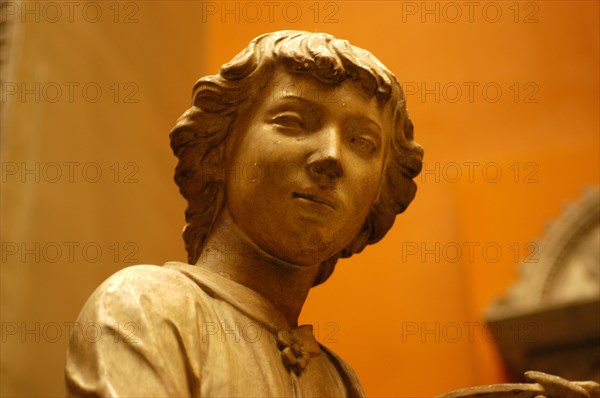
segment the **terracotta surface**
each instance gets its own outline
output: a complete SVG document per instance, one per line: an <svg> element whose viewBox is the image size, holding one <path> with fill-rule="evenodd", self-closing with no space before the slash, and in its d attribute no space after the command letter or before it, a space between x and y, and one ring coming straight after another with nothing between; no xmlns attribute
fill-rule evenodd
<svg viewBox="0 0 600 398"><path fill-rule="evenodd" d="M526 245L542 236L545 223L557 217L565 204L578 198L585 187L599 183L598 3L594 2L522 2L516 23L513 2L499 3L503 15L497 23L482 18L483 1L470 22L467 8L461 2L462 17L457 23L446 20L452 10L439 2L439 23L435 13L422 15L421 2L340 2L321 10L316 24L308 3L303 3L303 17L292 23L277 15L254 22L230 15L204 15L200 3L182 2L139 2L137 10L122 3L116 24L114 10L105 4L100 22L85 22L78 7L71 23L66 9L58 21L35 21L33 14L5 29L11 35L15 51L2 51L4 82L58 82L66 93L56 103L14 93L2 103L2 161L5 166L2 185L2 309L2 396L62 396L64 359L70 324L91 292L110 275L128 265L187 259L180 237L184 204L171 181L175 160L166 144L172 123L189 104L191 86L197 78L211 73L259 33L288 28L330 32L374 52L412 92L407 101L420 143L427 149L424 173L418 179L418 199L377 247L339 263L333 278L310 293L300 323L313 323L318 338L354 366L368 396L428 397L471 385L507 382L488 330L483 328L483 309L517 278L517 264L530 254ZM70 103L65 82L98 83L104 91L101 99L93 103L76 90ZM470 82L499 84L504 95L492 103L494 84L488 85L488 98L475 89L473 101L467 96ZM487 243L498 243L503 255L495 262L492 244L486 257L480 249ZM39 161L40 172L21 176L21 161L31 168ZM38 241L40 249L22 259L21 242L33 249ZM79 162L72 183L64 162ZM323 20L337 5L336 22L327 23ZM421 89L433 89L439 81L439 100ZM461 99L455 100L452 81L463 89ZM52 241L62 247L62 260L54 256ZM63 178L56 180L52 161L59 164ZM524 23L524 18L534 12L537 22ZM455 259L456 244L464 249L461 258ZM133 11L137 22L122 23ZM98 164L103 178L93 182ZM95 243L102 248L102 256L94 256ZM478 249L470 259L467 244ZM77 242L70 260L69 242ZM494 183L497 165L503 176ZM6 161L17 168L13 176ZM85 165L89 181L80 174ZM469 163L475 172L470 179Z"/></svg>
<svg viewBox="0 0 600 398"><path fill-rule="evenodd" d="M192 104L179 119L170 134L171 147L178 160L174 179L187 203L183 236L190 264L167 263L164 268L137 266L118 272L96 290L80 311L68 350L65 374L68 396L233 396L311 397L316 396L365 396L352 367L314 339L313 325L298 325L298 318L310 289L328 280L338 260L361 252L366 245L377 243L390 230L398 213L403 212L414 198L416 186L413 180L422 168L423 149L416 143L401 87L393 74L368 52L327 34L290 30L260 35L215 74L200 78L194 86ZM103 336L92 338L86 333L92 323Z"/></svg>

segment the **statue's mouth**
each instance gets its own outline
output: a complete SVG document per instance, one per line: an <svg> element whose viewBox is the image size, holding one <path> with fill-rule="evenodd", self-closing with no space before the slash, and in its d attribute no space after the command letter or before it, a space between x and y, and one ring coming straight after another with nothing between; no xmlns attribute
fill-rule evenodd
<svg viewBox="0 0 600 398"><path fill-rule="evenodd" d="M328 206L335 210L336 208L337 210L337 204L331 200L320 197L310 194L294 192L292 192L292 197L305 199L318 203Z"/></svg>

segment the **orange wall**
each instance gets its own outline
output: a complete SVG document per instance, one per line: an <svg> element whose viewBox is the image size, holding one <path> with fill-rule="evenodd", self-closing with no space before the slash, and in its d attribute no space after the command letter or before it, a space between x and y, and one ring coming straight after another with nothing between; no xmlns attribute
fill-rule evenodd
<svg viewBox="0 0 600 398"><path fill-rule="evenodd" d="M416 127L416 139L426 148L425 173L418 178L419 190L415 201L382 242L339 264L333 278L310 294L301 321L314 323L320 339L347 360L357 371L369 396L427 397L464 386L508 381L483 322L483 312L491 300L503 293L518 276L518 263L527 255L526 244L543 237L544 227L588 186L599 184L599 11L598 2L475 2L471 13L465 2L275 2L270 16L268 3L228 2L223 9L223 2L97 2L103 14L96 23L85 19L81 12L87 3L78 3L71 23L65 11L59 20L39 2L27 2L31 10L39 3L39 22L33 14L20 15L25 3L10 2L18 12L7 29L12 37L8 63L2 70L4 82L46 87L52 82L98 83L104 96L94 103L76 88L72 102L66 93L54 104L50 94L11 94L2 99L2 308L2 396L62 395L62 372L68 327L93 289L110 274L127 265L186 259L180 237L184 205L171 178L175 161L168 146L167 132L189 103L191 87L198 77L214 72L258 34L279 29L326 31L371 51L394 72L407 89L409 110ZM81 173L84 166L89 173L99 169L103 174L95 183ZM62 257L53 263L52 243L63 247ZM67 162L79 162L71 182L68 177ZM60 165L64 177L52 182L55 163ZM83 247L101 248L100 256L83 252ZM39 256L20 251L24 248L40 247ZM73 258L68 257L68 242L76 242ZM58 339L53 332L56 324L63 333ZM22 176L23 165L35 171ZM494 247L503 250L496 260ZM475 248L470 259L467 244ZM18 253L8 252L17 243ZM6 331L16 325L15 335Z"/></svg>

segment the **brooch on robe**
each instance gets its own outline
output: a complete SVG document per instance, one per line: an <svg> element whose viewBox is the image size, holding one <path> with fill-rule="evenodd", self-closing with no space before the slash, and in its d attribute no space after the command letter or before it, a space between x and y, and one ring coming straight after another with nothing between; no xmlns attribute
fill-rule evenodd
<svg viewBox="0 0 600 398"><path fill-rule="evenodd" d="M319 355L321 351L318 343L314 337L312 325L303 325L299 327L291 330L282 330L277 333L276 340L281 356L285 368L299 375L308 364L310 358Z"/></svg>

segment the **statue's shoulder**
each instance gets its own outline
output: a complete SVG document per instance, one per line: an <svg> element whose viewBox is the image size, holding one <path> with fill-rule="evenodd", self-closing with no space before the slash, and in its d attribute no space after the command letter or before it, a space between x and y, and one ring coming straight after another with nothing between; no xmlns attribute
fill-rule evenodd
<svg viewBox="0 0 600 398"><path fill-rule="evenodd" d="M127 286L140 289L151 288L159 288L157 289L167 288L169 284L178 283L187 283L188 278L176 269L161 265L140 264L124 268L109 277L101 286L108 288L120 286Z"/></svg>
<svg viewBox="0 0 600 398"><path fill-rule="evenodd" d="M144 264L127 267L117 272L111 276L98 287L96 293L104 295L116 296L121 295L154 296L158 295L164 297L164 294L171 296L179 294L184 294L190 289L196 286L191 280L178 270L165 266Z"/></svg>
<svg viewBox="0 0 600 398"><path fill-rule="evenodd" d="M153 265L137 265L122 269L108 278L94 291L85 304L72 328L67 355L66 372L67 388L71 396L189 396L190 377L200 374L200 363L205 349L201 339L201 325L212 313L207 310L205 295L198 285L180 271L168 267Z"/></svg>
<svg viewBox="0 0 600 398"><path fill-rule="evenodd" d="M182 309L188 307L193 307L198 300L198 296L203 294L202 289L187 276L178 270L167 266L151 265L135 265L120 270L104 281L93 293L84 306L80 315L89 319L111 319L138 318L144 314L152 314L153 317L170 318L185 314Z"/></svg>

